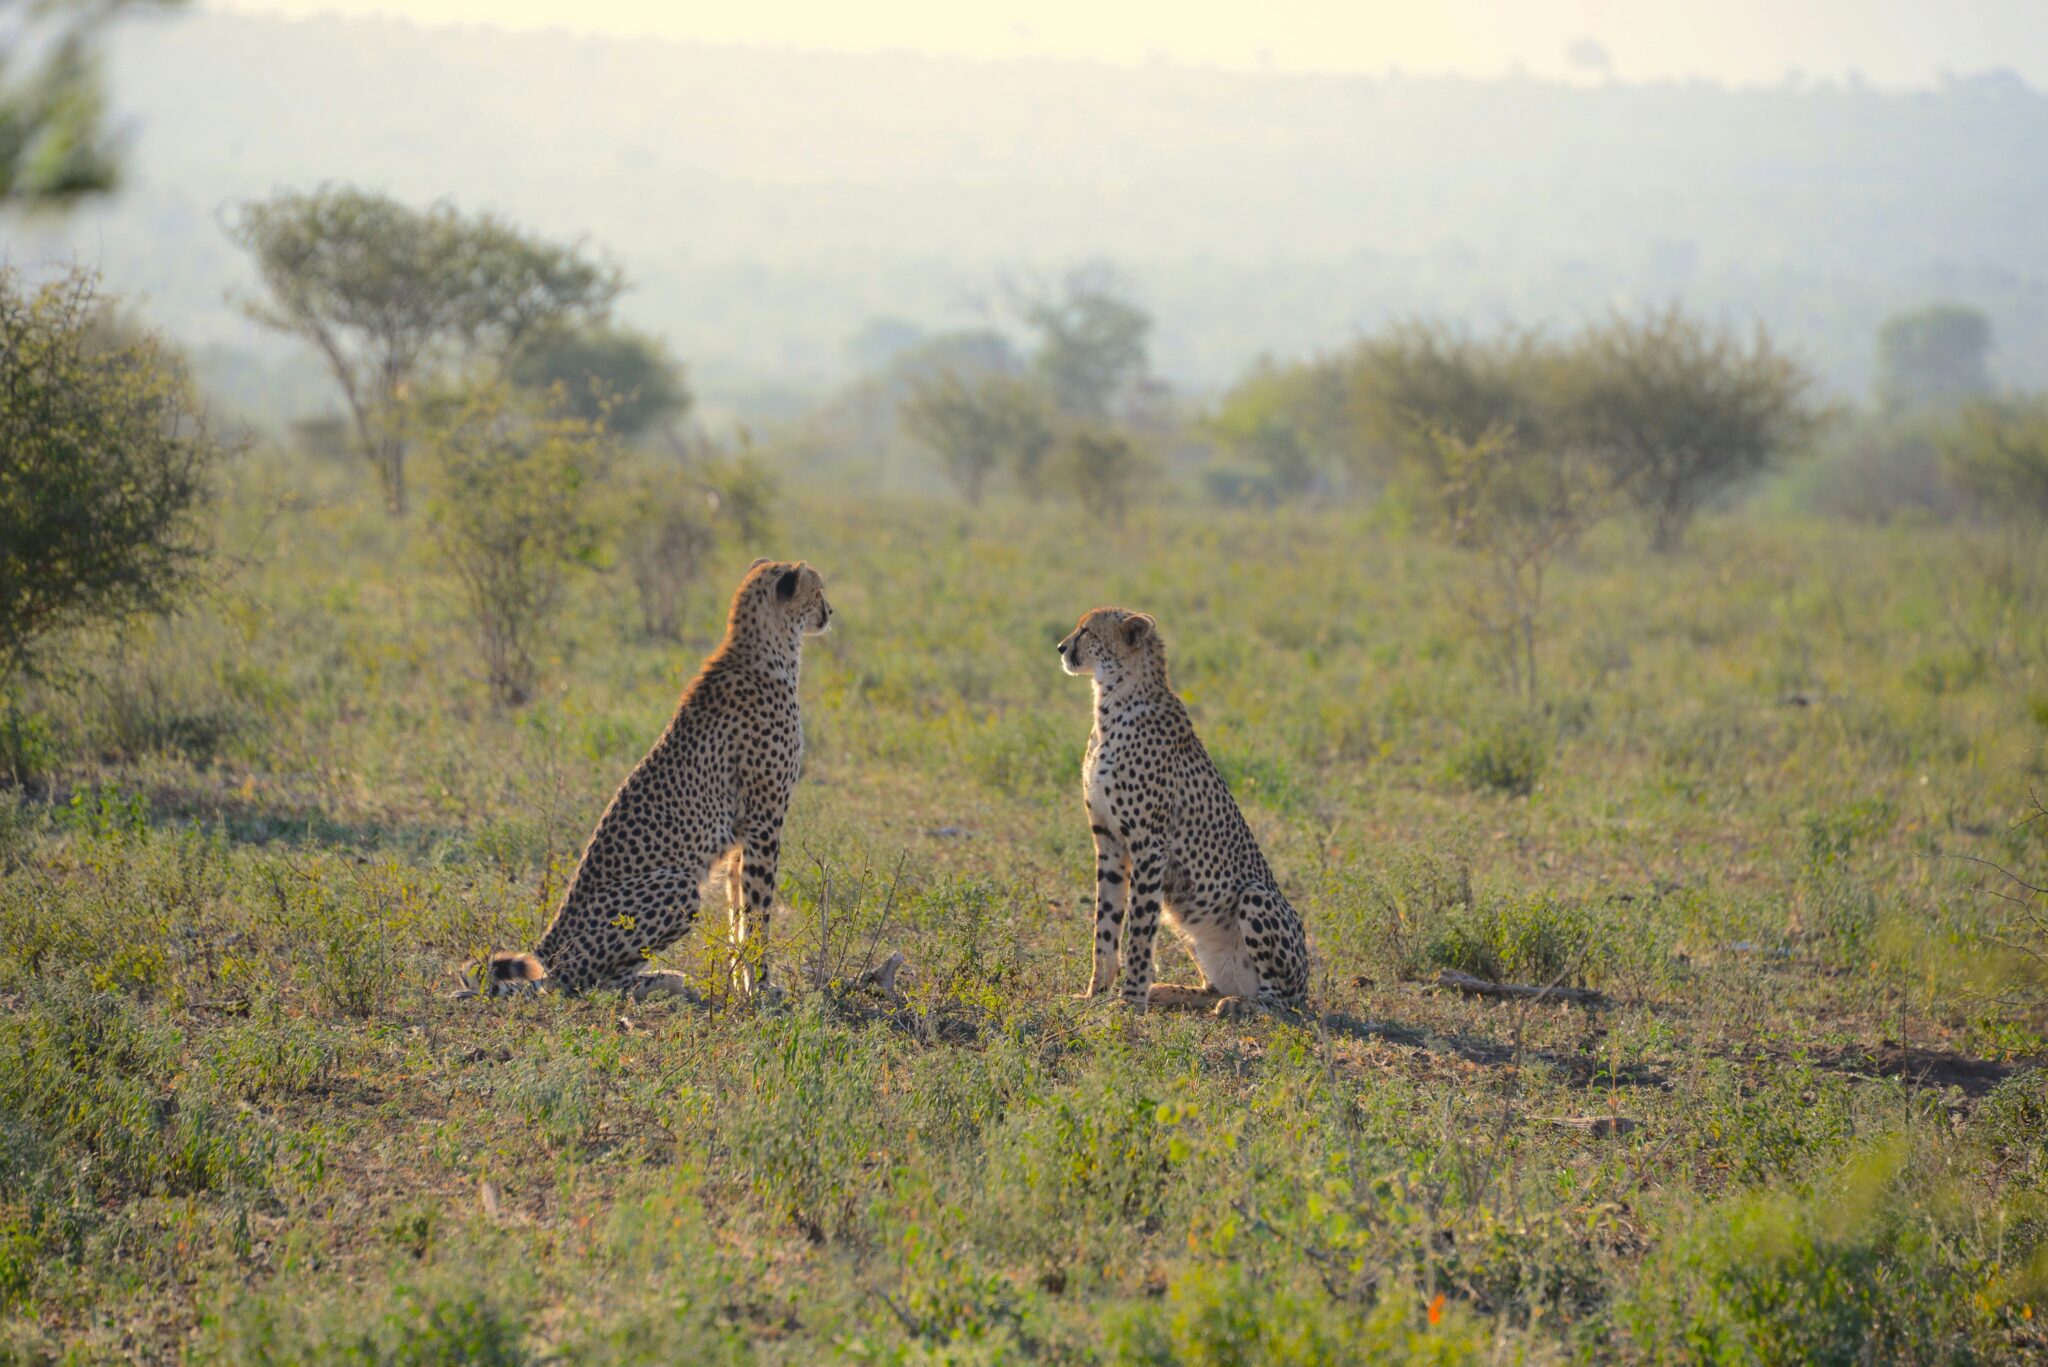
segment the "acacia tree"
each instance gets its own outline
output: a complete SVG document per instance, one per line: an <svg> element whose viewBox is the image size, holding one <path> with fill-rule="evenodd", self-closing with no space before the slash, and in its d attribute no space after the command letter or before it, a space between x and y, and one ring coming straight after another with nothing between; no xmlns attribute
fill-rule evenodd
<svg viewBox="0 0 2048 1367"><path fill-rule="evenodd" d="M1109 402L1121 387L1144 372L1152 317L1128 298L1124 284L1112 269L1098 262L1070 272L1058 290L1020 297L1016 306L1026 325L1038 334L1039 343L1033 358L1033 366L1060 413L1095 420L1107 414Z"/></svg>
<svg viewBox="0 0 2048 1367"><path fill-rule="evenodd" d="M211 476L225 449L208 433L183 369L155 338L110 327L95 276L79 272L29 293L12 271L0 270L0 680L31 667L53 634L86 622L166 610L197 579L211 551Z"/></svg>
<svg viewBox="0 0 2048 1367"><path fill-rule="evenodd" d="M490 215L466 216L443 202L421 211L381 195L348 187L325 186L310 193L288 193L235 207L227 227L234 240L252 255L267 296L246 306L256 321L308 341L321 353L342 392L358 443L394 514L406 511L407 430L401 416L404 402L436 363L484 357L506 362L545 332L602 322L623 285L615 268L587 258L581 245L546 242Z"/></svg>
<svg viewBox="0 0 2048 1367"><path fill-rule="evenodd" d="M1650 522L1652 547L1661 553L1677 550L1690 523L1709 502L1737 484L1769 469L1816 434L1823 415L1813 396L1816 380L1801 363L1775 348L1761 326L1747 338L1688 316L1675 306L1635 318L1620 317L1586 328L1555 370L1557 438L1592 453Z"/></svg>
<svg viewBox="0 0 2048 1367"><path fill-rule="evenodd" d="M1422 483L1433 489L1446 480L1444 435L1471 446L1494 432L1510 432L1522 450L1547 444L1544 385L1551 354L1536 334L1511 327L1486 336L1434 322L1406 320L1358 343L1339 364L1346 383L1345 405L1354 435L1347 454L1380 484Z"/></svg>
<svg viewBox="0 0 2048 1367"><path fill-rule="evenodd" d="M969 381L950 369L919 377L900 410L898 418L907 432L938 455L945 473L971 505L980 503L990 476L1008 463L1028 491L1036 489L1038 468L1056 439L1038 393L1027 382L994 373Z"/></svg>
<svg viewBox="0 0 2048 1367"><path fill-rule="evenodd" d="M1072 498L1089 510L1102 513L1117 528L1124 524L1133 494L1148 464L1144 451L1126 434L1113 428L1081 425L1069 430L1052 460L1055 482Z"/></svg>

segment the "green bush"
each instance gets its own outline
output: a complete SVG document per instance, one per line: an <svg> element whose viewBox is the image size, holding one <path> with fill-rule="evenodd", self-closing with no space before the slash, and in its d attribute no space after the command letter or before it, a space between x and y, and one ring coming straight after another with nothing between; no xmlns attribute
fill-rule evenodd
<svg viewBox="0 0 2048 1367"><path fill-rule="evenodd" d="M751 1043L744 1073L745 1085L726 1131L734 1161L760 1198L814 1238L828 1238L849 1232L860 1214L863 1172L873 1154L886 1143L878 1132L875 1062L868 1039L828 1021L815 1007L786 1018L766 1021Z"/></svg>
<svg viewBox="0 0 2048 1367"><path fill-rule="evenodd" d="M53 729L47 717L35 712L24 712L11 700L0 706L0 780L22 788L43 786L55 771L62 757Z"/></svg>
<svg viewBox="0 0 2048 1367"><path fill-rule="evenodd" d="M10 1121L0 1133L0 1168L10 1189L78 1190L91 1196L146 1194L180 1195L264 1182L275 1146L202 1087L181 1081L181 1038L176 1031L147 1023L125 998L69 979L38 986L26 1009L0 1017L0 1106Z"/></svg>
<svg viewBox="0 0 2048 1367"><path fill-rule="evenodd" d="M0 681L34 666L55 635L82 624L166 611L197 583L212 552L214 479L228 451L207 432L200 406L180 361L153 337L124 335L91 273L75 272L30 294L12 269L0 267L0 477Z"/></svg>
<svg viewBox="0 0 2048 1367"><path fill-rule="evenodd" d="M1996 1354L1997 1324L2039 1287L1999 1276L2002 1267L2026 1267L2031 1249L1999 1249L1994 1234L1961 1203L1939 1164L1916 1161L1901 1141L1859 1153L1811 1185L1746 1193L1708 1207L1646 1263L1634 1289L1617 1306L1617 1320L1647 1361L1848 1364L1979 1360Z"/></svg>
<svg viewBox="0 0 2048 1367"><path fill-rule="evenodd" d="M1551 739L1542 725L1534 718L1516 717L1494 722L1472 736L1452 755L1448 768L1454 780L1475 791L1492 791L1517 796L1531 795L1550 759Z"/></svg>
<svg viewBox="0 0 2048 1367"><path fill-rule="evenodd" d="M1118 1079L1112 1074L1061 1087L1014 1109L990 1139L989 1178L983 1189L985 1234L1050 1267L1111 1256L1113 1246L1164 1215L1171 1162L1172 1127L1162 1122L1160 1102L1132 1077ZM1073 1219L1076 1211L1091 1212L1085 1226Z"/></svg>
<svg viewBox="0 0 2048 1367"><path fill-rule="evenodd" d="M1392 1289L1370 1310L1334 1303L1321 1292L1287 1284L1278 1276L1255 1277L1239 1266L1202 1263L1189 1268L1173 1280L1163 1306L1133 1307L1112 1322L1105 1360L1119 1364L1155 1364L1159 1367L1281 1367L1339 1362L1423 1364L1448 1364L1487 1360L1491 1337L1462 1306L1440 1306L1434 1324L1423 1300Z"/></svg>
<svg viewBox="0 0 2048 1367"><path fill-rule="evenodd" d="M1583 906L1538 895L1519 898L1481 900L1456 911L1421 951L1427 965L1465 972L1488 981L1579 984L1598 977L1613 950L1600 925Z"/></svg>
<svg viewBox="0 0 2048 1367"><path fill-rule="evenodd" d="M598 490L614 458L613 446L600 424L558 413L500 383L481 383L436 397L421 406L416 422L434 461L429 521L442 557L461 585L468 617L481 648L491 691L500 703L517 706L529 700L537 680L536 654L560 607L571 568L599 562L609 533Z"/></svg>
<svg viewBox="0 0 2048 1367"><path fill-rule="evenodd" d="M2030 1068L2005 1080L1983 1099L1974 1119L1977 1132L2022 1179L2034 1186L2036 1190L2048 1191L2048 1068Z"/></svg>
<svg viewBox="0 0 2048 1367"><path fill-rule="evenodd" d="M353 1297L321 1304L315 1309L277 1299L249 1295L234 1304L212 1324L213 1336L193 1353L194 1360L281 1367L300 1363L313 1367L444 1367L448 1364L471 1364L475 1367L521 1367L536 1360L527 1346L524 1318L476 1287L452 1285L436 1290L402 1286L382 1311Z"/></svg>

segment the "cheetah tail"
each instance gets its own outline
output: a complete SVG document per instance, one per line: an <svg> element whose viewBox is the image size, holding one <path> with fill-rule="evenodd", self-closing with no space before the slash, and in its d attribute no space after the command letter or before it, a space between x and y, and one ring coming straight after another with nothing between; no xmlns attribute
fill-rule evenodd
<svg viewBox="0 0 2048 1367"><path fill-rule="evenodd" d="M547 978L547 971L538 958L530 953L499 952L491 955L485 965L485 975L492 986L512 982L537 982Z"/></svg>

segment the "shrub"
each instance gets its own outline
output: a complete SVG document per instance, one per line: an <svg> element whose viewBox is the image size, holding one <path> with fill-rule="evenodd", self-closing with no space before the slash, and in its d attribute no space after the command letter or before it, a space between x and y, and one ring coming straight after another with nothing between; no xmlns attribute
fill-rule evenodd
<svg viewBox="0 0 2048 1367"><path fill-rule="evenodd" d="M0 704L0 779L24 788L41 784L55 769L61 754L47 717L35 712L24 712L10 701Z"/></svg>
<svg viewBox="0 0 2048 1367"><path fill-rule="evenodd" d="M1975 1120L1977 1131L2022 1178L2039 1190L2048 1191L2048 1069L2031 1068L2006 1079L1981 1101Z"/></svg>
<svg viewBox="0 0 2048 1367"><path fill-rule="evenodd" d="M74 1185L91 1195L184 1194L261 1181L269 1168L269 1142L196 1087L173 1088L180 1072L180 1038L175 1031L147 1024L124 998L68 979L36 990L28 1008L0 1019L0 1108L11 1120L0 1134L0 1169L9 1190Z"/></svg>
<svg viewBox="0 0 2048 1367"><path fill-rule="evenodd" d="M1494 1346L1486 1329L1461 1307L1439 1305L1435 1314L1405 1288L1390 1288L1375 1307L1363 1314L1316 1291L1249 1274L1242 1267L1204 1263L1190 1267L1172 1281L1163 1306L1134 1308L1111 1326L1106 1360L1119 1364L1173 1364L1177 1367L1257 1367L1344 1362L1456 1363L1484 1360Z"/></svg>
<svg viewBox="0 0 2048 1367"><path fill-rule="evenodd" d="M513 707L530 699L536 676L534 651L557 612L571 567L596 563L605 539L597 492L611 461L612 449L602 427L579 417L557 415L499 382L482 382L436 398L421 409L420 422L426 444L436 459L430 524L444 559L460 581L495 698Z"/></svg>
<svg viewBox="0 0 2048 1367"><path fill-rule="evenodd" d="M1055 1267L1070 1258L1108 1257L1108 1249L1092 1245L1086 1232L1077 1231L1071 1212L1081 1209L1096 1213L1088 1228L1105 1238L1127 1237L1131 1227L1145 1227L1164 1214L1172 1135L1157 1098L1146 1093L1141 1078L1098 1076L1034 1099L1014 1109L991 1143L987 1220L1010 1247Z"/></svg>
<svg viewBox="0 0 2048 1367"><path fill-rule="evenodd" d="M1992 1326L2003 1309L2029 1293L2023 1281L1997 1277L2000 1261L1966 1204L1954 1201L1948 1176L1916 1166L1901 1143L1862 1151L1806 1189L1786 1188L1747 1194L1708 1207L1652 1259L1616 1315L1644 1359L1661 1362L1729 1361L1840 1364L1977 1360L1992 1339Z"/></svg>
<svg viewBox="0 0 2048 1367"><path fill-rule="evenodd" d="M208 432L182 366L155 338L113 327L95 277L80 271L29 294L13 271L0 269L0 480L0 680L32 666L53 636L82 623L166 611L197 581L211 553L213 477L227 450Z"/></svg>
<svg viewBox="0 0 2048 1367"><path fill-rule="evenodd" d="M2048 397L2019 402L1982 401L1969 406L1939 440L1942 464L1949 477L1984 508L2001 517L2037 520L2048 516Z"/></svg>
<svg viewBox="0 0 2048 1367"><path fill-rule="evenodd" d="M1586 328L1556 370L1556 420L1563 442L1593 452L1650 523L1655 551L1676 551L1695 515L1722 493L1771 468L1815 436L1823 413L1812 396L1817 380L1807 368L1775 347L1761 327L1746 341L1732 330L1710 326L1673 307L1634 318L1620 317Z"/></svg>
<svg viewBox="0 0 2048 1367"><path fill-rule="evenodd" d="M1422 957L1429 965L1458 970L1489 981L1581 984L1611 956L1611 947L1599 933L1589 913L1581 906L1533 895L1523 899L1487 900L1455 912L1422 950Z"/></svg>
<svg viewBox="0 0 2048 1367"><path fill-rule="evenodd" d="M859 1192L855 1178L877 1147L876 1079L865 1041L829 1023L815 1010L769 1024L753 1043L745 1093L731 1126L732 1155L762 1200L779 1209L814 1238L844 1234L855 1222Z"/></svg>
<svg viewBox="0 0 2048 1367"><path fill-rule="evenodd" d="M1149 467L1148 459L1130 437L1111 429L1082 427L1070 433L1051 457L1052 482L1072 499L1108 516L1113 524L1122 525L1134 492Z"/></svg>
<svg viewBox="0 0 2048 1367"><path fill-rule="evenodd" d="M277 1298L246 1297L210 1325L215 1339L194 1354L200 1360L264 1364L304 1363L317 1367L423 1367L455 1363L487 1367L518 1367L536 1360L526 1347L523 1318L478 1288L452 1285L434 1290L405 1286L381 1314L355 1297L340 1297L309 1313L304 1306Z"/></svg>
<svg viewBox="0 0 2048 1367"><path fill-rule="evenodd" d="M951 369L917 379L899 414L904 430L939 456L944 473L971 505L980 503L990 477L1006 464L1013 467L1024 490L1036 493L1038 465L1053 444L1053 432L1040 395L1026 382L1000 374L967 380Z"/></svg>
<svg viewBox="0 0 2048 1367"><path fill-rule="evenodd" d="M1427 481L1410 487L1430 527L1448 543L1474 555L1483 568L1476 587L1458 594L1458 603L1491 648L1509 685L1534 702L1539 686L1537 643L1541 629L1548 574L1553 562L1577 543L1602 512L1606 495L1599 474L1572 453L1559 454L1518 441L1510 429L1493 427L1471 441L1437 429L1429 433L1435 457L1416 477Z"/></svg>
<svg viewBox="0 0 2048 1367"><path fill-rule="evenodd" d="M1452 756L1449 765L1451 776L1468 788L1524 796L1531 794L1549 760L1550 738L1534 717L1515 716L1493 722L1467 740Z"/></svg>
<svg viewBox="0 0 2048 1367"><path fill-rule="evenodd" d="M713 517L717 496L692 482L681 470L659 474L646 471L626 485L626 513L621 530L621 554L637 596L643 630L651 636L674 640L681 636L686 598L718 541Z"/></svg>

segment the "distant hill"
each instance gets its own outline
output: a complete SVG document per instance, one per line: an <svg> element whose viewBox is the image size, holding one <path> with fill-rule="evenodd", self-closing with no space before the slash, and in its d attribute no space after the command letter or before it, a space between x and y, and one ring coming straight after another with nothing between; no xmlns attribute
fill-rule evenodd
<svg viewBox="0 0 2048 1367"><path fill-rule="evenodd" d="M817 54L330 19L295 21L200 13L124 29L110 65L119 106L135 124L131 189L57 224L7 225L13 260L69 249L101 265L115 288L145 294L149 314L242 377L243 399L291 409L315 400L296 362L237 359L271 346L223 301L247 276L215 218L222 202L331 178L503 210L551 234L586 234L616 255L636 283L625 313L670 338L712 400L758 413L846 378L850 338L877 316L937 327L974 321L1003 273L1051 272L1084 255L1119 262L1159 317L1157 368L1182 386L1219 386L1260 352L1305 353L1396 314L1437 310L1475 321L1550 322L1673 297L1728 318L1761 318L1847 391L1867 384L1874 329L1889 311L1943 297L1982 306L1996 323L2003 380L2048 386L2048 96L2001 72L1910 94L1834 85L1765 88L1260 75L1181 68Z"/></svg>

